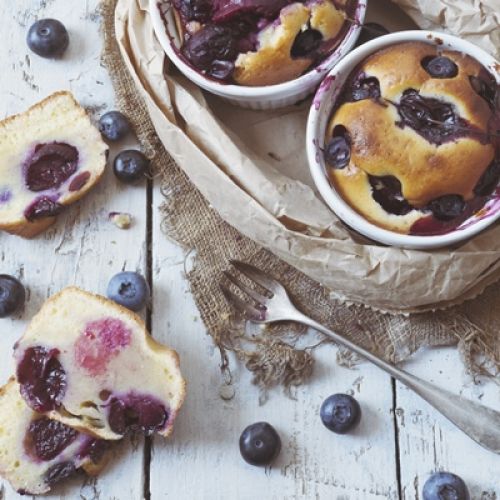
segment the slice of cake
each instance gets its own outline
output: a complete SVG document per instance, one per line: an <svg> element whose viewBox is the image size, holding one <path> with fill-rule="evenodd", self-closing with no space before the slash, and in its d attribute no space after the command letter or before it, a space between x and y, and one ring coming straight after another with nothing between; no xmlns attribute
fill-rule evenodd
<svg viewBox="0 0 500 500"><path fill-rule="evenodd" d="M50 226L64 207L78 200L97 183L105 169L108 147L103 141L99 132L92 124L84 109L80 106L69 92L58 92L48 97L25 112L8 118L0 122L0 230L27 237L33 237Z"/></svg>
<svg viewBox="0 0 500 500"><path fill-rule="evenodd" d="M50 298L31 322L27 330L15 347L15 357L21 393L28 405L34 410L73 427L92 433L103 439L118 440L129 430L137 430L149 435L155 432L167 436L171 431L175 417L184 399L185 383L181 375L178 356L176 352L154 341L147 331L141 318L130 311L103 297L91 294L71 286Z"/></svg>
<svg viewBox="0 0 500 500"><path fill-rule="evenodd" d="M11 483L12 487L21 494L46 494L53 486L81 469L90 475L97 475L106 463L107 452L109 444L90 435L79 432L58 421L52 420L31 410L20 395L19 388L16 380L12 377L7 384L0 389L0 474Z"/></svg>

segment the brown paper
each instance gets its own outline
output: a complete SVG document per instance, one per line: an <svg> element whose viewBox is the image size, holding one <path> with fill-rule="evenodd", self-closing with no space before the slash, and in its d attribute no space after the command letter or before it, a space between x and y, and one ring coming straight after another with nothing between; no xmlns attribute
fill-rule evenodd
<svg viewBox="0 0 500 500"><path fill-rule="evenodd" d="M500 60L500 0L455 0L451 1L439 0L392 0L409 14L421 28L447 32L474 43L490 53Z"/></svg>
<svg viewBox="0 0 500 500"><path fill-rule="evenodd" d="M310 177L305 154L305 125L309 102L272 112L252 111L234 107L219 98L205 94L170 65L164 75L164 53L154 35L148 10L150 3L146 0L119 0L116 12L116 35L126 64L147 106L159 137L171 155L222 218L241 232L330 289L334 297L345 301L362 303L374 308L391 311L416 311L447 306L475 296L500 277L500 225L491 228L459 248L426 252L397 249L370 244L349 233L316 193ZM377 1L373 19L379 20L383 12L392 12L391 17L384 16L385 24L392 29L412 28L412 24L405 15L386 2ZM156 1L152 0L150 5L156 9Z"/></svg>

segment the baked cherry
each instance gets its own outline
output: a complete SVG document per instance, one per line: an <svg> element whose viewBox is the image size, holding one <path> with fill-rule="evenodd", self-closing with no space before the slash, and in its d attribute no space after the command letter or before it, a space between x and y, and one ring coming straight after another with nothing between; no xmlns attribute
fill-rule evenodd
<svg viewBox="0 0 500 500"><path fill-rule="evenodd" d="M313 29L306 29L308 30L301 31L296 37L292 46L291 50L291 54L292 58L300 58L311 57L321 44L323 37L321 33L317 30Z"/></svg>
<svg viewBox="0 0 500 500"><path fill-rule="evenodd" d="M116 397L112 399L109 404L108 417L109 424L111 428L115 433L124 435L127 431L141 431L146 435L150 435L163 428L168 420L168 414L164 406L153 398L145 395L132 394L121 399Z"/></svg>
<svg viewBox="0 0 500 500"><path fill-rule="evenodd" d="M183 46L183 53L192 64L198 68L206 71L210 69L214 61L234 61L238 54L238 47L233 33L230 28L220 25L212 24L206 26L191 36Z"/></svg>
<svg viewBox="0 0 500 500"><path fill-rule="evenodd" d="M373 77L367 77L360 75L354 82L349 90L347 98L350 101L354 102L366 99L379 99L381 95L380 84L377 78Z"/></svg>
<svg viewBox="0 0 500 500"><path fill-rule="evenodd" d="M211 16L212 10L212 0L173 0L173 4L175 8L179 11L186 21L196 21L201 23L205 23L209 21Z"/></svg>
<svg viewBox="0 0 500 500"><path fill-rule="evenodd" d="M74 174L77 169L79 156L78 151L75 147L62 143L52 143L48 144L41 144L36 147L32 157L26 166L26 185L30 191L37 192L60 187L66 180Z"/></svg>
<svg viewBox="0 0 500 500"><path fill-rule="evenodd" d="M402 195L402 187L400 182L395 176L383 176L381 177L369 176L369 181L372 188L372 196L377 203L379 203L386 212L397 215L405 215L410 212L413 208Z"/></svg>
<svg viewBox="0 0 500 500"><path fill-rule="evenodd" d="M266 422L258 422L246 427L240 436L239 443L240 452L244 460L251 465L262 466L269 465L279 454L281 450L281 440L279 435L272 425Z"/></svg>
<svg viewBox="0 0 500 500"><path fill-rule="evenodd" d="M24 211L24 215L28 221L32 222L41 218L49 217L53 217L59 215L62 211L64 207L50 197L46 196L42 196L33 201Z"/></svg>
<svg viewBox="0 0 500 500"><path fill-rule="evenodd" d="M492 76L485 72L479 76L469 76L469 80L474 91L484 99L486 100L492 109L496 109L498 97L500 93L498 90L499 86L498 85Z"/></svg>
<svg viewBox="0 0 500 500"><path fill-rule="evenodd" d="M458 75L458 66L450 58L443 56L438 56L434 57L430 56L423 59L422 61L422 65L427 72L434 78L452 78Z"/></svg>
<svg viewBox="0 0 500 500"><path fill-rule="evenodd" d="M498 184L500 180L500 160L494 160L489 166L486 171L485 171L476 185L474 189L474 193L479 196L487 196L491 194L494 190Z"/></svg>
<svg viewBox="0 0 500 500"><path fill-rule="evenodd" d="M429 203L429 208L436 219L445 221L454 219L455 218L462 214L466 207L466 204L461 196L457 195L445 195L434 200Z"/></svg>
<svg viewBox="0 0 500 500"><path fill-rule="evenodd" d="M67 478L71 476L76 473L76 468L73 462L67 461L56 464L49 468L44 477L45 481L48 485L52 486Z"/></svg>
<svg viewBox="0 0 500 500"><path fill-rule="evenodd" d="M45 417L41 417L32 421L29 426L24 442L25 449L33 456L44 461L49 461L55 458L77 438L78 432L74 429L60 422Z"/></svg>
<svg viewBox="0 0 500 500"><path fill-rule="evenodd" d="M20 391L27 404L34 410L41 413L50 411L60 406L65 393L67 384L66 373L57 357L60 352L56 349L48 350L41 346L27 348L17 367L17 378L20 385Z"/></svg>

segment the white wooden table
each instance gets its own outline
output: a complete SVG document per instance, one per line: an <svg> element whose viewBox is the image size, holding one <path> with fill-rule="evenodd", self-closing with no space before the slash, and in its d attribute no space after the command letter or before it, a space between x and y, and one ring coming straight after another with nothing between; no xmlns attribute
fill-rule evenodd
<svg viewBox="0 0 500 500"><path fill-rule="evenodd" d="M352 371L335 365L335 347L325 347L320 352L313 382L297 391L295 401L275 391L266 405L258 405L258 391L251 385L249 375L233 364L235 397L225 402L219 394L223 381L219 369L219 357L203 327L183 275L185 254L161 233L158 208L162 201L158 185L120 186L109 169L100 186L81 203L66 213L45 235L31 242L0 233L0 272L19 276L29 289L25 312L12 319L0 320L1 344L0 376L3 382L13 371L11 347L46 298L63 287L74 284L104 294L109 277L122 269L135 270L151 276L154 294L151 324L153 336L179 350L189 394L171 439L154 438L152 446L142 440L121 444L107 470L96 481L73 480L49 498L116 499L254 499L417 499L428 474L438 469L451 470L466 479L474 499L500 499L500 458L479 448L416 396L373 367L365 364ZM0 4L0 68L0 118L22 110L54 90L70 89L95 116L113 108L113 94L106 71L100 64L101 39L99 33L98 0L3 0ZM490 406L500 408L498 385L477 385L465 375L455 350L443 349L419 354L406 366L415 373ZM238 438L245 425L265 419L278 428L283 440L283 452L271 471L249 466L239 457ZM26 31L35 19L54 16L65 23L71 34L71 47L63 61L46 61L29 53L25 44ZM324 429L317 414L324 398L334 392L350 392L360 401L364 413L361 426L353 435L337 436ZM108 211L128 211L134 215L134 226L125 232L107 222ZM2 487L3 498L18 498L6 482Z"/></svg>

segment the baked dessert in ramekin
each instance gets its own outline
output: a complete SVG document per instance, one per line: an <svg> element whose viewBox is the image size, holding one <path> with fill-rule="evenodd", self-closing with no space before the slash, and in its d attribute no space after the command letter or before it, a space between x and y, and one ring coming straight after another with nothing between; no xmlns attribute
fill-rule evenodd
<svg viewBox="0 0 500 500"><path fill-rule="evenodd" d="M151 10L157 37L170 58L185 75L203 88L245 106L258 108L277 107L295 102L312 92L325 72L353 46L359 33L366 6L365 0L194 0L164 0Z"/></svg>
<svg viewBox="0 0 500 500"><path fill-rule="evenodd" d="M312 173L323 195L334 211L352 227L370 238L387 243L422 247L435 246L467 238L497 216L500 191L497 187L500 178L498 88L498 74L496 62L477 47L452 37L424 32L401 32L374 40L356 50L336 67L318 92L309 121L308 147Z"/></svg>

